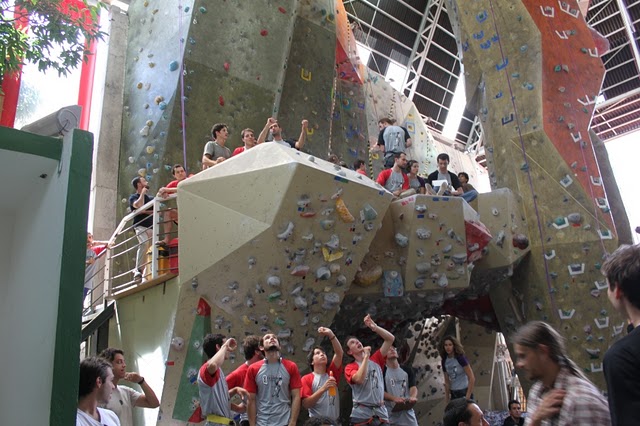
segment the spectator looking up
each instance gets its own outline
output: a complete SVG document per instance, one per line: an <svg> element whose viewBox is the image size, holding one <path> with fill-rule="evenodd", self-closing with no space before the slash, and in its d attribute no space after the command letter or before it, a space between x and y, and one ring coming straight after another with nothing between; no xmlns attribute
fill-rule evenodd
<svg viewBox="0 0 640 426"><path fill-rule="evenodd" d="M246 409L242 404L238 406L230 402L230 398L236 394L246 397L248 393L241 387L228 388L228 384L222 369L223 363L229 358L229 354L237 349L236 340L219 334L206 334L201 347L209 359L200 368L197 381L203 418L206 422L204 426L223 425L234 425L231 413L231 408L241 412Z"/></svg>
<svg viewBox="0 0 640 426"><path fill-rule="evenodd" d="M340 399L338 393L338 383L342 374L342 368L343 350L335 334L329 328L321 327L318 330L318 334L329 338L333 348L334 352L331 362L327 367L327 355L323 348L319 346L314 347L307 357L308 363L313 371L302 377L302 406L308 410L310 417L327 417L331 419L335 422L339 420L340 416Z"/></svg>
<svg viewBox="0 0 640 426"><path fill-rule="evenodd" d="M260 349L260 344L261 340L259 336L254 335L250 335L245 337L242 344L245 361L242 364L226 377L228 388L243 387L248 369L249 366L265 358L264 355ZM237 414L233 417L239 417L240 421L239 426L249 426L248 415L246 411L242 412L231 410ZM243 400L246 406L248 404L248 400Z"/></svg>
<svg viewBox="0 0 640 426"><path fill-rule="evenodd" d="M347 354L353 357L355 361L345 366L345 377L352 390L353 403L350 418L351 424L365 424L371 426L378 426L389 422L389 416L384 401L384 380L382 369L385 365L387 355L394 341L395 337L391 333L379 326L367 315L364 319L364 324L372 331L384 340L382 346L371 355L371 346L363 346L359 339L353 336L348 336L345 345Z"/></svg>
<svg viewBox="0 0 640 426"><path fill-rule="evenodd" d="M279 124L275 118L271 117L267 120L267 122L263 131L264 133L266 128L271 133L272 141L288 147L294 148L298 150L302 150L305 144L307 135L308 121L305 119L302 120L301 125L301 131L299 137L297 141L286 139L282 139L283 129ZM260 135L262 137L262 131Z"/></svg>
<svg viewBox="0 0 640 426"><path fill-rule="evenodd" d="M252 426L296 426L301 404L300 396L301 380L297 365L292 361L282 358L280 344L277 336L273 333L266 333L262 339L260 348L265 354L265 358L249 366L246 377L244 387L249 393L249 402L248 409L249 421Z"/></svg>

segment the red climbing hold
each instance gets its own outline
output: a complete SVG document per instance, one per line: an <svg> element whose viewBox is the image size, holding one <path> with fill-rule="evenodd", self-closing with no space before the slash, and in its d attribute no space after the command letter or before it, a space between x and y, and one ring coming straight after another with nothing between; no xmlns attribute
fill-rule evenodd
<svg viewBox="0 0 640 426"><path fill-rule="evenodd" d="M224 106L225 104L225 102L223 96L219 96L219 102L220 106Z"/></svg>
<svg viewBox="0 0 640 426"><path fill-rule="evenodd" d="M264 29L260 31L261 36L263 36L263 37L268 35L268 31L265 29Z"/></svg>
<svg viewBox="0 0 640 426"><path fill-rule="evenodd" d="M197 315L202 316L210 316L211 314L211 308L207 301L203 298L200 298L198 303L197 310Z"/></svg>
<svg viewBox="0 0 640 426"><path fill-rule="evenodd" d="M279 12L283 14L286 14L287 13L286 9L282 7L278 7Z"/></svg>
<svg viewBox="0 0 640 426"><path fill-rule="evenodd" d="M230 66L229 62L225 62L223 66L224 66L225 71L228 72L230 67Z"/></svg>

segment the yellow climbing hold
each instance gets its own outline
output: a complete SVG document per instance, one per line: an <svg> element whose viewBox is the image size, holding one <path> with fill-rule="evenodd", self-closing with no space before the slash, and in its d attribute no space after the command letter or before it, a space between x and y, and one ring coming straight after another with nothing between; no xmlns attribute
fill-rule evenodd
<svg viewBox="0 0 640 426"><path fill-rule="evenodd" d="M373 284L382 276L383 272L382 266L377 265L369 269L360 271L356 273L355 279L355 283L360 286L365 287L371 286Z"/></svg>
<svg viewBox="0 0 640 426"><path fill-rule="evenodd" d="M336 210L338 213L343 222L348 223L353 223L355 220L354 216L351 214L343 200L339 197L336 200Z"/></svg>
<svg viewBox="0 0 640 426"><path fill-rule="evenodd" d="M339 259L343 257L343 252L338 250L339 251L332 251L325 247L323 247L322 250L324 258L326 262L331 262Z"/></svg>

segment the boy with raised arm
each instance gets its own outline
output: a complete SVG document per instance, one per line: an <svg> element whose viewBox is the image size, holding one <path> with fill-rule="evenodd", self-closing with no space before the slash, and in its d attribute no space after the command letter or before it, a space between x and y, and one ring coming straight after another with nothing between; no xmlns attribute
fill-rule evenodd
<svg viewBox="0 0 640 426"><path fill-rule="evenodd" d="M312 372L302 377L302 406L308 410L310 417L327 417L331 419L335 422L339 421L340 414L339 397L337 391L338 382L342 373L342 366L343 350L337 338L330 328L323 327L318 328L318 334L329 338L333 348L334 354L330 364L327 368L327 355L323 348L319 346L314 347L308 356L308 362L312 370Z"/></svg>
<svg viewBox="0 0 640 426"><path fill-rule="evenodd" d="M364 324L384 340L380 349L371 354L371 346L364 347L360 341L355 336L348 336L346 343L347 354L356 360L345 367L345 375L347 382L352 387L353 406L350 418L351 425L365 424L372 426L377 426L390 421L384 402L384 381L382 369L385 365L387 354L393 343L395 338L390 332L380 327L367 315L364 319Z"/></svg>

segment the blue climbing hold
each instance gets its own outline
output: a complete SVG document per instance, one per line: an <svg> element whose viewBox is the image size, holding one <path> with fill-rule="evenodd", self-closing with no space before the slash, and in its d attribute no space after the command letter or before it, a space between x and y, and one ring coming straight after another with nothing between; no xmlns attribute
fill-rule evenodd
<svg viewBox="0 0 640 426"><path fill-rule="evenodd" d="M163 101L164 102L160 102L159 106L160 110L165 110L167 106L167 103Z"/></svg>
<svg viewBox="0 0 640 426"><path fill-rule="evenodd" d="M170 71L172 71L172 72L177 70L179 66L178 62L174 60L175 61L170 62L169 67Z"/></svg>
<svg viewBox="0 0 640 426"><path fill-rule="evenodd" d="M207 13L207 9L205 7L201 6L199 9L200 13L205 14Z"/></svg>

